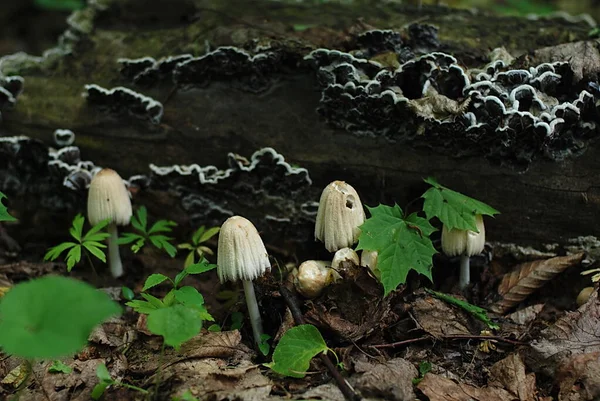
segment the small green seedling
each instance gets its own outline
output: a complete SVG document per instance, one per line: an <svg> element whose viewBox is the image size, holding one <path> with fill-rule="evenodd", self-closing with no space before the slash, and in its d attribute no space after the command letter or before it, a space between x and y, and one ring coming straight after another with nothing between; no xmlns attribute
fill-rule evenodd
<svg viewBox="0 0 600 401"><path fill-rule="evenodd" d="M426 374L430 372L432 368L432 364L427 361L423 361L419 363L418 369L419 373L419 377L413 379L412 381L413 385L418 385L423 379L425 375Z"/></svg>
<svg viewBox="0 0 600 401"><path fill-rule="evenodd" d="M73 368L72 368L61 361L59 360L55 360L48 368L48 372L51 373L59 373L70 374L73 370Z"/></svg>
<svg viewBox="0 0 600 401"><path fill-rule="evenodd" d="M199 333L202 327L202 321L215 321L206 308L203 296L194 287L188 286L179 287L182 280L188 275L201 274L217 267L204 259L201 262L191 265L186 268L173 279L161 274L153 274L148 277L143 287L141 295L144 300L132 300L126 303L137 312L148 315L147 325L149 330L154 334L163 336L165 344L176 348ZM146 291L166 281L171 283L173 287L161 300Z"/></svg>
<svg viewBox="0 0 600 401"><path fill-rule="evenodd" d="M106 263L106 256L103 248L106 248L106 245L100 242L108 238L109 234L101 231L108 225L108 220L102 221L94 226L83 236L83 226L86 218L79 214L74 219L69 232L76 242L64 242L54 247L50 248L44 257L44 260L55 261L64 251L69 250L65 259L67 263L67 270L70 272L75 265L81 261L82 253L85 253L88 259L93 268L93 265L89 254Z"/></svg>
<svg viewBox="0 0 600 401"><path fill-rule="evenodd" d="M265 365L274 371L285 376L300 378L304 377L309 367L312 358L321 353L333 352L326 344L322 336L316 327L308 324L292 327L284 333L275 349L272 362Z"/></svg>
<svg viewBox="0 0 600 401"><path fill-rule="evenodd" d="M198 398L194 397L190 390L188 389L180 396L174 396L172 397L172 401L199 401Z"/></svg>
<svg viewBox="0 0 600 401"><path fill-rule="evenodd" d="M1 191L0 194L0 221L16 221L17 219L10 215L7 210L6 206L3 205L2 200L7 197Z"/></svg>
<svg viewBox="0 0 600 401"><path fill-rule="evenodd" d="M53 359L74 354L84 347L93 328L108 318L121 313L121 308L104 293L85 283L74 279L58 276L46 276L13 286L0 302L0 346L5 353L28 359L38 358Z"/></svg>
<svg viewBox="0 0 600 401"><path fill-rule="evenodd" d="M477 319L481 321L485 324L491 329L496 330L500 328L498 324L494 323L487 315L487 311L479 306L473 305L465 301L460 300L456 298L446 294L438 292L425 288L425 291L442 300L446 302L454 305L459 307L467 312Z"/></svg>
<svg viewBox="0 0 600 401"><path fill-rule="evenodd" d="M194 264L196 259L196 254L201 260L205 254L213 256L214 252L204 244L218 233L221 227L213 227L208 229L204 226L201 226L193 235L190 243L179 244L176 248L188 250L190 251L187 256L184 263L184 267Z"/></svg>
<svg viewBox="0 0 600 401"><path fill-rule="evenodd" d="M148 394L148 391L139 387L127 384L121 381L117 381L112 378L105 364L99 364L96 371L99 382L92 390L91 397L93 400L97 400L101 398L106 390L111 386L122 387L137 391L143 394Z"/></svg>
<svg viewBox="0 0 600 401"><path fill-rule="evenodd" d="M163 234L170 233L176 224L175 222L166 220L160 220L154 223L150 229L147 228L148 223L147 218L147 209L142 205L131 219L131 224L139 233L123 233L117 242L120 244L131 244L132 251L136 253L148 242L152 243L157 249L164 250L170 257L174 257L177 251L174 245L170 241L174 239Z"/></svg>

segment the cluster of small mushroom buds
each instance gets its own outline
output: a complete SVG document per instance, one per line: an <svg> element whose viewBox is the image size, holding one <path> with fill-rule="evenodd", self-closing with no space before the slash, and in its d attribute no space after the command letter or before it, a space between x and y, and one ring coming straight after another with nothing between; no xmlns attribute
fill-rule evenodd
<svg viewBox="0 0 600 401"><path fill-rule="evenodd" d="M316 298L321 294L324 288L341 278L339 272L343 270L346 262L356 266L360 265L369 267L376 276L376 252L370 251L363 251L361 260L356 252L349 247L356 243L360 234L360 227L366 218L359 195L352 186L342 181L334 181L323 190L320 199L315 228L315 239L323 242L327 250L335 253L332 262L326 261L309 260L302 263L298 268L294 268L289 277L298 292L308 298Z"/></svg>

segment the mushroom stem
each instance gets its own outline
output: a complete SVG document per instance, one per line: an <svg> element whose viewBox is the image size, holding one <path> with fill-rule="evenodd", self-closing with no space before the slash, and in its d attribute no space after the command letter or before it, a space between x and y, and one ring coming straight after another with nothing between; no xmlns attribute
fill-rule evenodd
<svg viewBox="0 0 600 401"><path fill-rule="evenodd" d="M109 266L113 277L117 278L123 275L123 268L120 256L118 241L118 231L116 223L109 223L107 230L110 235L108 239L108 250Z"/></svg>
<svg viewBox="0 0 600 401"><path fill-rule="evenodd" d="M470 281L470 258L467 254L462 254L460 261L460 269L459 287L462 291L469 285Z"/></svg>
<svg viewBox="0 0 600 401"><path fill-rule="evenodd" d="M256 344L260 345L261 340L261 336L263 333L262 322L256 298L253 284L251 280L242 280L244 289L248 312L253 332L254 339Z"/></svg>

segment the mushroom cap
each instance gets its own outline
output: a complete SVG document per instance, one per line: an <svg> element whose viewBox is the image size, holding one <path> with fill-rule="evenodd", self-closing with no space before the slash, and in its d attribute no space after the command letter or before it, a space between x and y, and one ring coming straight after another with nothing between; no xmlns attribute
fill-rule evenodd
<svg viewBox="0 0 600 401"><path fill-rule="evenodd" d="M306 298L315 298L320 295L323 289L334 281L333 270L329 267L327 261L308 260L302 263L298 268L294 283L296 290Z"/></svg>
<svg viewBox="0 0 600 401"><path fill-rule="evenodd" d="M353 263L354 265L359 266L360 262L358 254L352 249L346 247L339 250L335 252L333 259L331 263L331 267L335 270L341 270L343 266L342 267L342 262L349 261Z"/></svg>
<svg viewBox="0 0 600 401"><path fill-rule="evenodd" d="M485 229L482 215L476 215L476 225L479 232L475 232L468 230L452 229L448 230L444 224L442 230L442 250L446 255L451 256L466 255L470 257L478 254L483 251L485 243Z"/></svg>
<svg viewBox="0 0 600 401"><path fill-rule="evenodd" d="M240 216L234 216L227 219L222 225L219 233L217 263L217 270L219 278L222 283L226 281L247 280L253 280L262 275L271 267L267 251L261 238L255 226L248 220Z"/></svg>
<svg viewBox="0 0 600 401"><path fill-rule="evenodd" d="M122 179L117 172L108 168L104 168L93 177L90 184L88 195L87 211L90 223L94 225L106 219L110 219L110 222L119 225L125 225L129 224L132 213L132 207L129 193Z"/></svg>
<svg viewBox="0 0 600 401"><path fill-rule="evenodd" d="M353 187L343 181L334 181L327 186L323 191L320 198L315 227L315 238L325 243L326 249L330 252L334 252L342 248L351 246L357 242L360 234L359 226L362 225L365 219L365 215L359 195Z"/></svg>

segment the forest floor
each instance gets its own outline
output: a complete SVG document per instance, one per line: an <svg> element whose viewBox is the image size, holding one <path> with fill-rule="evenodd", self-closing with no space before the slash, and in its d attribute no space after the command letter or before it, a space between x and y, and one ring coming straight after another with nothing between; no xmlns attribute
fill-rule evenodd
<svg viewBox="0 0 600 401"><path fill-rule="evenodd" d="M381 286L368 269L346 262L341 270L342 280L330 286L316 299L297 301L307 323L315 325L339 359L338 369L356 392L368 400L524 400L594 400L600 397L600 338L598 334L600 307L596 291L579 309L575 300L580 289L591 283L590 276L581 276L583 253L551 257L541 254L506 252L507 246L486 247L483 257L473 263L473 282L463 293L456 289L457 261L438 254L434 259L434 284L411 274L407 283L383 299ZM162 346L162 338L149 332L143 316L125 306L123 315L105 322L92 333L87 347L73 357L61 360L73 370L69 373L51 373L53 361L36 361L33 366L33 375L25 382L23 360L5 355L0 357L0 399L8 399L19 390L20 400L88 400L93 389L99 382L96 372L98 364L105 364L114 380L149 390L145 394L114 384L105 391L104 399L116 400L171 399L227 400L282 400L287 399L344 400L343 396L325 366L314 358L304 379L281 377L262 364L271 361L253 347L250 325L247 321L241 286L220 284L214 270L199 276L188 276L183 284L196 287L204 296L209 311L223 331L207 331L208 321L201 333L177 350ZM121 286L128 286L138 295L147 277L154 272L173 277L183 269L182 257L173 259L153 249L144 249L137 254L124 250L126 276L114 280L104 266L96 266L96 272L81 263L70 274L103 289L115 300L124 304ZM267 333L277 341L282 331L294 325L279 290L279 269L275 269L255 284ZM66 265L42 261L38 262L16 260L0 266L0 287L6 289L18 282L50 274L66 275ZM429 287L500 313L487 312L491 320L486 322L420 288ZM4 260L18 249L34 249L33 244L18 244L4 240ZM160 285L150 291L155 297L165 296L169 286ZM282 267L287 260L275 256L276 263Z"/></svg>

